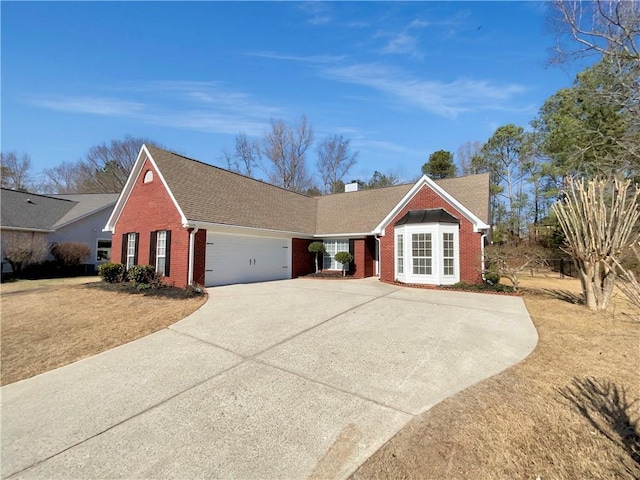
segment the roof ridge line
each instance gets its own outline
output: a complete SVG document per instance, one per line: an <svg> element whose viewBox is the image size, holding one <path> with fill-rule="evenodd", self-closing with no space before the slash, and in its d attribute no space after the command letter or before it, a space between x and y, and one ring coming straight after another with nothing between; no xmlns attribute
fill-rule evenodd
<svg viewBox="0 0 640 480"><path fill-rule="evenodd" d="M193 162L201 164L208 167L214 168L218 170L239 176L246 179L250 180L269 186L280 189L287 192L296 194L308 198L316 199L318 197L307 195L303 193L290 190L280 186L237 172L204 162L173 151L153 146L151 147Z"/></svg>
<svg viewBox="0 0 640 480"><path fill-rule="evenodd" d="M33 192L30 192L1 187L1 190L18 193L22 194L35 196L56 200L74 203L80 203L78 202L73 200L54 197L55 194L41 194Z"/></svg>

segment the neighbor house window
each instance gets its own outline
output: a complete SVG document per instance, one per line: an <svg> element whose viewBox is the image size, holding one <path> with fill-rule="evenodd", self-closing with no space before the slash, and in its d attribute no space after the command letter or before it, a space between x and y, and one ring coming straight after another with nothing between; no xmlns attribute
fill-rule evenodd
<svg viewBox="0 0 640 480"><path fill-rule="evenodd" d="M110 261L111 257L111 253L112 241L111 239L97 239L96 257L96 261L99 262Z"/></svg>
<svg viewBox="0 0 640 480"><path fill-rule="evenodd" d="M455 274L454 265L454 233L443 233L442 248L443 246L443 275L448 276L452 276Z"/></svg>
<svg viewBox="0 0 640 480"><path fill-rule="evenodd" d="M150 237L150 253L149 264L154 265L157 272L165 276L169 276L170 258L171 230L162 230L160 231L152 231Z"/></svg>
<svg viewBox="0 0 640 480"><path fill-rule="evenodd" d="M323 268L327 270L342 270L343 266L338 262L334 258L336 253L344 251L349 252L349 242L348 238L343 240L323 240L324 245L326 250L324 256Z"/></svg>
<svg viewBox="0 0 640 480"><path fill-rule="evenodd" d="M413 269L413 274L420 275L432 275L432 246L431 233L414 233L412 236L412 247Z"/></svg>
<svg viewBox="0 0 640 480"><path fill-rule="evenodd" d="M397 257L397 274L404 274L404 252L403 235L399 234L401 235L397 235L397 249L396 253Z"/></svg>

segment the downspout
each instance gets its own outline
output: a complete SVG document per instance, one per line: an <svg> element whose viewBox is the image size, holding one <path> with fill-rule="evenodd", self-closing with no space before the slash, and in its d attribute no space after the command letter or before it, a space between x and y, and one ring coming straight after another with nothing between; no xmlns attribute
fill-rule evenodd
<svg viewBox="0 0 640 480"><path fill-rule="evenodd" d="M485 257L484 252L485 248L485 239L487 238L487 234L483 233L481 237L481 277L483 281L486 281L485 274Z"/></svg>
<svg viewBox="0 0 640 480"><path fill-rule="evenodd" d="M198 232L199 228L197 225L190 231L189 242L189 257L188 280L188 284L193 286L194 269L195 247L195 234Z"/></svg>
<svg viewBox="0 0 640 480"><path fill-rule="evenodd" d="M376 234L375 239L377 243L377 274L378 278L381 278L381 250L380 237Z"/></svg>

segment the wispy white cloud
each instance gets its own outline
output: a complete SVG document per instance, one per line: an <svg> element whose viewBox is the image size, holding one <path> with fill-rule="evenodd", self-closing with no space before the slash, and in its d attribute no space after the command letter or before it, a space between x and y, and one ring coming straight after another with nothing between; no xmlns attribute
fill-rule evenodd
<svg viewBox="0 0 640 480"><path fill-rule="evenodd" d="M436 20L426 20L422 18L415 18L408 23L398 31L392 31L387 28L378 32L374 37L386 39L386 42L379 51L381 54L390 55L407 55L414 58L423 58L424 54L420 48L420 31L435 27L445 27L449 29L460 25L461 20L458 16Z"/></svg>
<svg viewBox="0 0 640 480"><path fill-rule="evenodd" d="M357 138L353 140L353 145L355 149L372 150L381 151L406 155L420 155L424 153L423 151L407 147L406 145L397 144L392 142L367 139L368 138Z"/></svg>
<svg viewBox="0 0 640 480"><path fill-rule="evenodd" d="M321 25L326 25L332 22L332 18L329 6L327 2L313 1L307 1L299 4L299 8L308 16L308 23L318 26Z"/></svg>
<svg viewBox="0 0 640 480"><path fill-rule="evenodd" d="M35 96L30 98L28 103L35 106L52 110L62 111L72 113L82 113L112 116L122 116L134 114L143 110L145 106L141 103L122 100L114 98L110 98L97 96L68 96L56 95L51 97L43 96Z"/></svg>
<svg viewBox="0 0 640 480"><path fill-rule="evenodd" d="M113 96L87 95L40 95L29 98L28 103L41 108L80 114L90 114L132 119L145 123L214 133L229 134L244 132L250 135L260 135L272 117L286 117L288 113L281 108L263 103L249 94L228 88L219 82L167 81L156 81L95 88L102 90L108 90ZM133 96L138 100L132 101L124 99Z"/></svg>
<svg viewBox="0 0 640 480"><path fill-rule="evenodd" d="M348 57L344 55L314 55L304 56L285 54L274 52L253 52L247 53L247 55L257 57L269 59L288 61L311 64L327 64L336 63L344 60Z"/></svg>
<svg viewBox="0 0 640 480"><path fill-rule="evenodd" d="M157 113L151 113L139 116L146 123L195 131L234 135L243 132L250 136L258 136L262 134L268 122L235 115L231 115L212 111L194 110L186 110L184 111L174 112L168 115Z"/></svg>
<svg viewBox="0 0 640 480"><path fill-rule="evenodd" d="M417 37L403 33L392 36L381 50L381 54L407 54L416 57L422 57L422 55L418 48Z"/></svg>
<svg viewBox="0 0 640 480"><path fill-rule="evenodd" d="M400 100L407 104L447 118L454 118L463 113L485 110L508 109L513 98L526 90L524 86L512 83L508 84L501 84L485 80L478 80L463 78L448 82L436 80L425 80L417 79L403 72L375 63L329 68L324 71L327 76L335 80L366 86Z"/></svg>

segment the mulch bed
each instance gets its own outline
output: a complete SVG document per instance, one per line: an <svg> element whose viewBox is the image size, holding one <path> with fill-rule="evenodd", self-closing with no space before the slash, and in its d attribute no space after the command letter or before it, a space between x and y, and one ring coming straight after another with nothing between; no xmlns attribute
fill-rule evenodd
<svg viewBox="0 0 640 480"><path fill-rule="evenodd" d="M116 283L97 282L85 285L88 288L99 289L103 290L148 296L161 297L177 299L185 299L198 297L207 293L202 289L199 290L192 288L185 289L172 286L164 286L160 288L151 288L140 290L138 290L134 284L128 282Z"/></svg>
<svg viewBox="0 0 640 480"><path fill-rule="evenodd" d="M314 273L303 276L298 278L328 279L331 280L347 280L354 279L354 277L348 274L344 276L340 273L331 273L317 272L319 273Z"/></svg>

